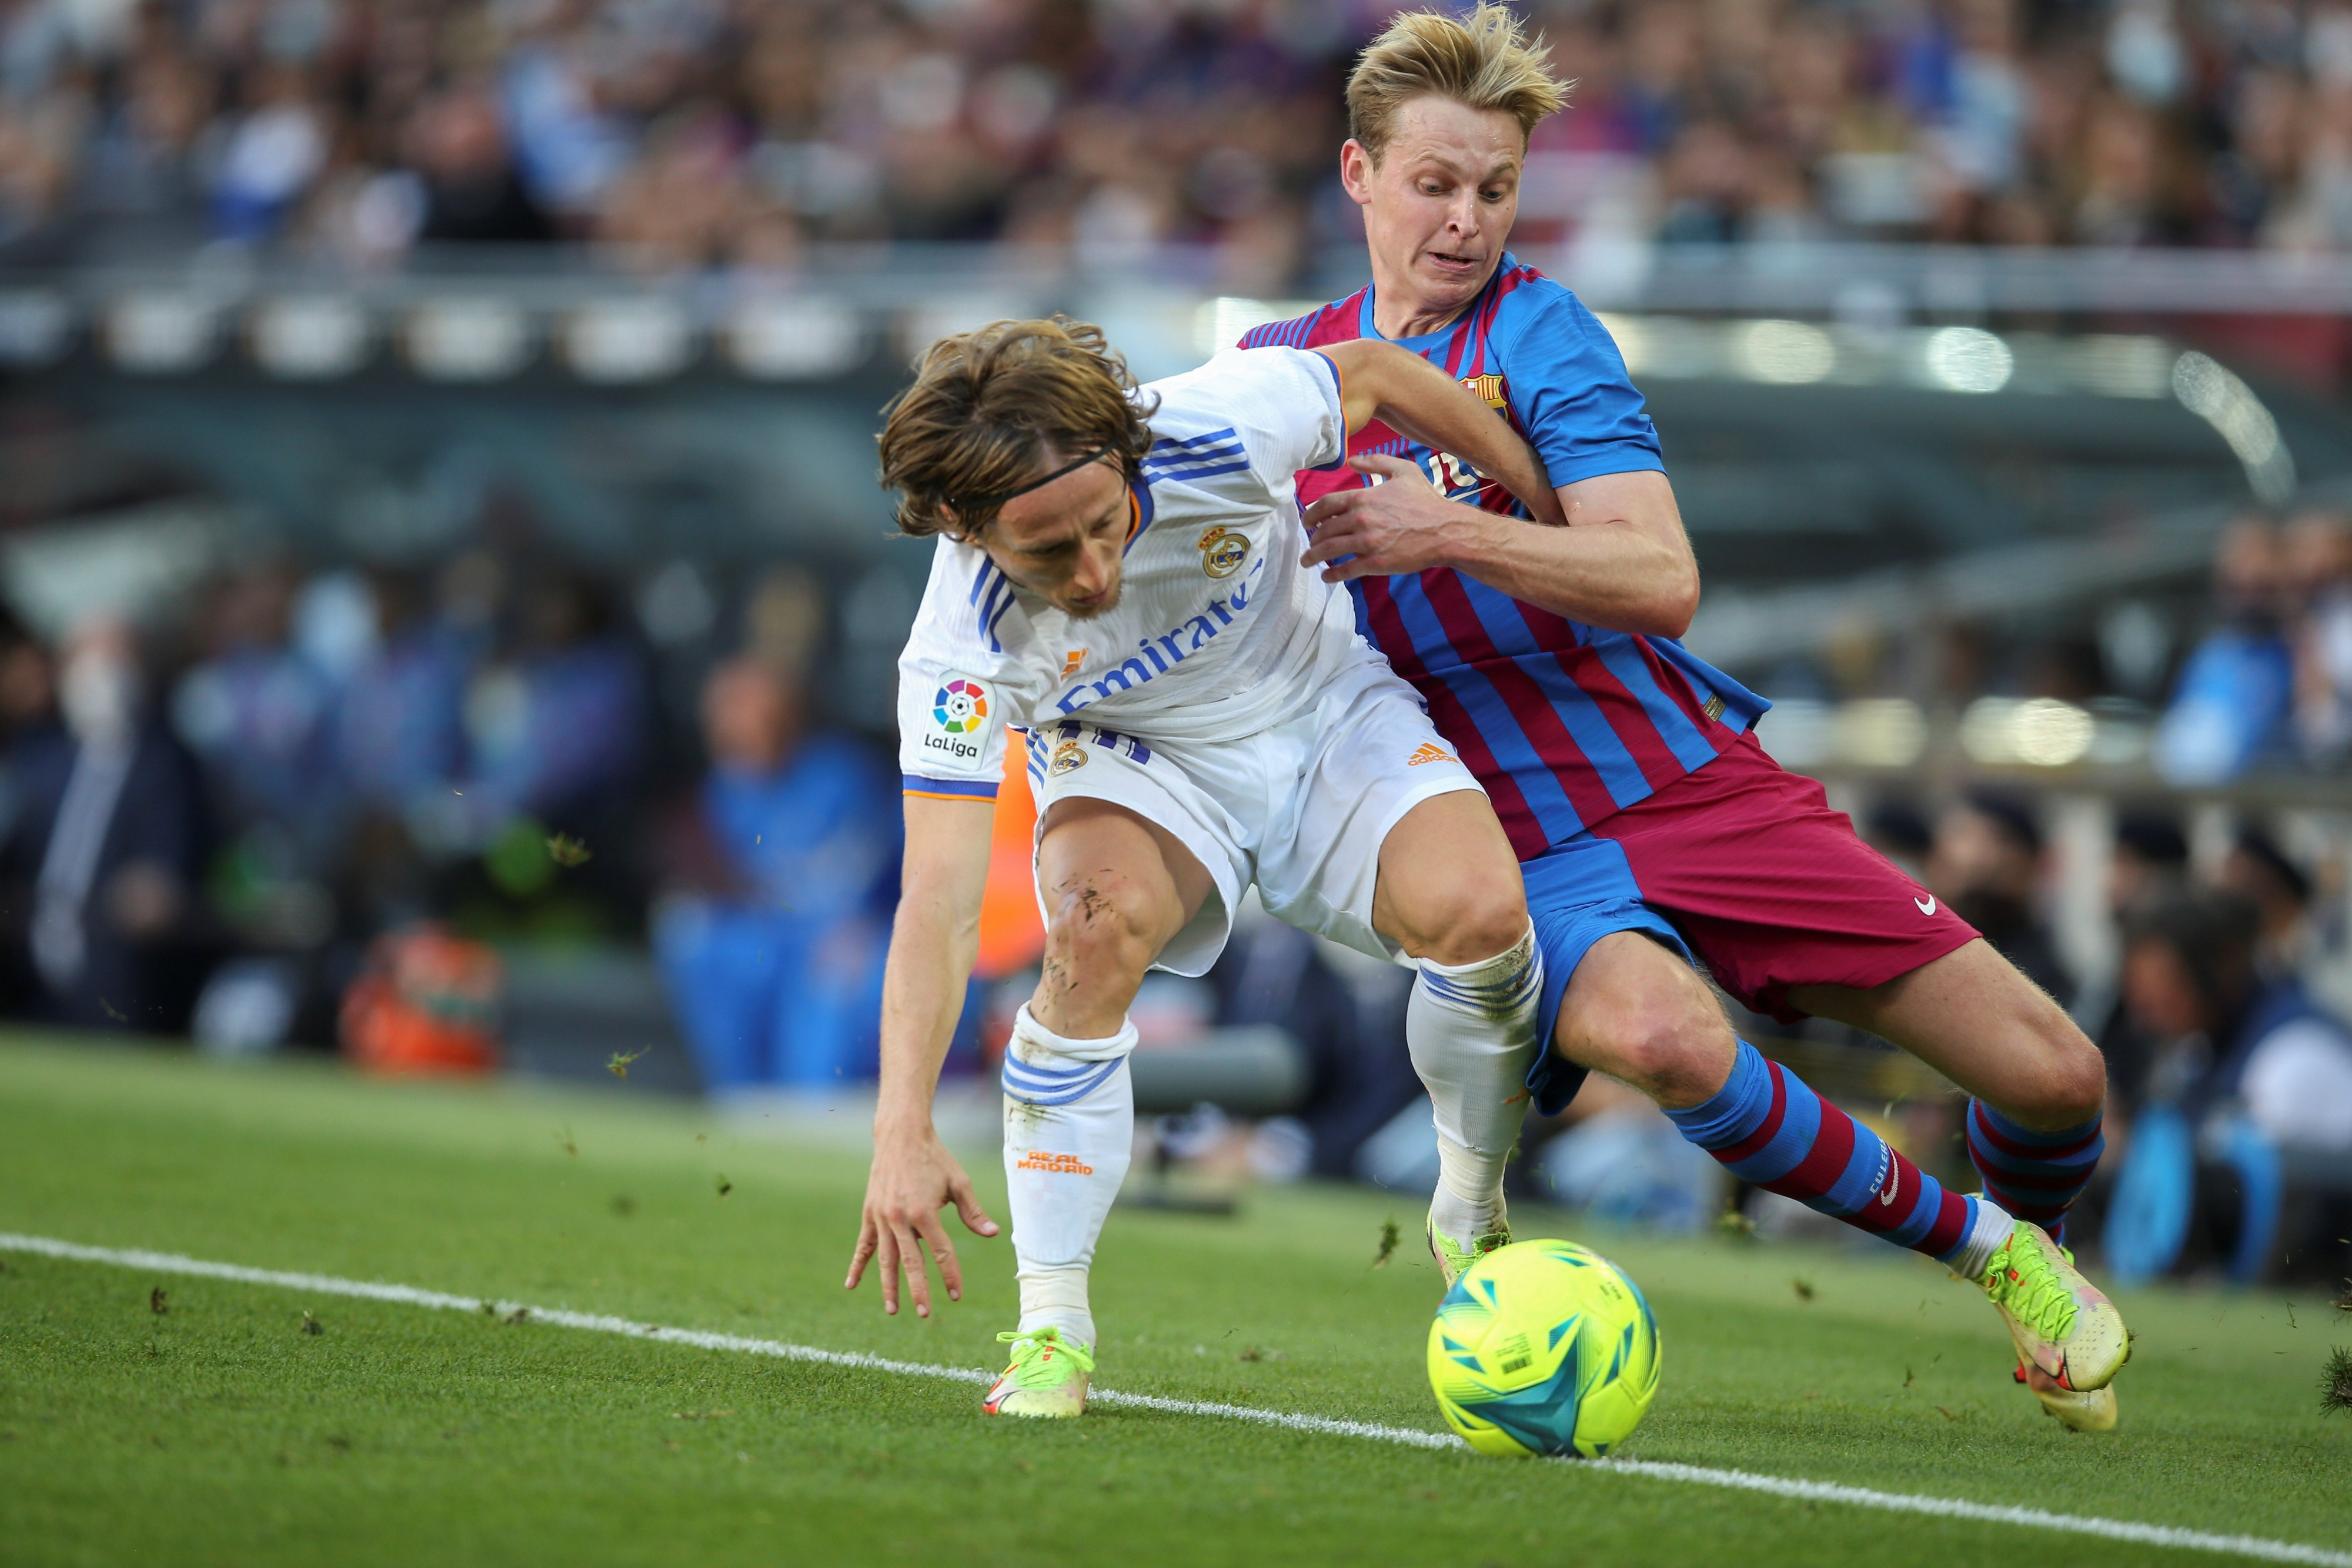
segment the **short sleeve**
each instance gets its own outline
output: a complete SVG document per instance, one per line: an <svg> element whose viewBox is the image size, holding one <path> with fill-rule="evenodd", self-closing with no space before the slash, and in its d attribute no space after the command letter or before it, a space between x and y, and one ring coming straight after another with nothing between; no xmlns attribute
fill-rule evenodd
<svg viewBox="0 0 2352 1568"><path fill-rule="evenodd" d="M1010 584L981 549L943 538L938 544L927 591L899 662L898 707L903 792L930 797L993 800L1003 773L1006 726L1026 727L1035 697L1026 669L1008 652L1009 641L1025 629Z"/></svg>
<svg viewBox="0 0 2352 1568"><path fill-rule="evenodd" d="M1562 289L1539 305L1505 350L1502 366L1516 415L1544 464L1554 486L1612 473L1664 470L1657 434L1615 343L1597 319L1571 295Z"/></svg>
<svg viewBox="0 0 2352 1568"><path fill-rule="evenodd" d="M1337 367L1320 353L1282 347L1225 350L1196 371L1150 386L1161 401L1152 421L1158 440L1145 467L1151 478L1212 478L1243 464L1271 497L1288 497L1297 471L1329 466L1344 458L1348 436Z"/></svg>

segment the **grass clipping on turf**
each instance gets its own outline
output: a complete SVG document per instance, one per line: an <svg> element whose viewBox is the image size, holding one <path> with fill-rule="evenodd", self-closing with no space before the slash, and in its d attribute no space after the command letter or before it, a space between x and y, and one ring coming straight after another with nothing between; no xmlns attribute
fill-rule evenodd
<svg viewBox="0 0 2352 1568"><path fill-rule="evenodd" d="M2352 1349L2335 1347L2332 1352L2321 1378L2321 1407L2323 1415L2331 1415L2338 1411L2352 1411Z"/></svg>

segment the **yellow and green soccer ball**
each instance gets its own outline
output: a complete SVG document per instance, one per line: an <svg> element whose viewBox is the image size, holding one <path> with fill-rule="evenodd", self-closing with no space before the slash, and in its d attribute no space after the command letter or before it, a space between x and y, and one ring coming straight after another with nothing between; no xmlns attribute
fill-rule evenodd
<svg viewBox="0 0 2352 1568"><path fill-rule="evenodd" d="M1603 1456L1633 1433L1652 1402L1659 1379L1660 1347L1655 1320L1637 1286L1619 1269L1591 1250L1560 1239L1521 1241L1489 1253L1463 1273L1439 1307L1428 1341L1428 1369L1438 1405L1453 1429L1480 1451L1499 1456Z"/></svg>

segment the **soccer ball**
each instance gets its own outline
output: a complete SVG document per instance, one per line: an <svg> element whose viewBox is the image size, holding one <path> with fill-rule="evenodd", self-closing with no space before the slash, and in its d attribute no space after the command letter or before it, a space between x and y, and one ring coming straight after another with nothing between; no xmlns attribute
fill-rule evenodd
<svg viewBox="0 0 2352 1568"><path fill-rule="evenodd" d="M1655 1321L1638 1287L1614 1265L1584 1248L1560 1239L1522 1241L1489 1253L1463 1273L1442 1302L1428 1338L1428 1368L1433 1393L1449 1426L1481 1453L1601 1458L1633 1433L1652 1402L1659 1379L1660 1349Z"/></svg>

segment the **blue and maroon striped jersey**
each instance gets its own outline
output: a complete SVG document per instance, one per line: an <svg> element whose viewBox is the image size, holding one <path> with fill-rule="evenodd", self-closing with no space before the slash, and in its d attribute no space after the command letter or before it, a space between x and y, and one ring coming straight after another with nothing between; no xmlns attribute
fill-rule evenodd
<svg viewBox="0 0 2352 1568"><path fill-rule="evenodd" d="M1349 582L1361 631L1421 692L1438 727L1479 776L1521 860L1538 855L1714 758L1768 708L1763 700L1686 652L1677 641L1585 626L1520 601L1451 569ZM1492 404L1539 453L1555 486L1612 473L1664 469L1654 430L1608 331L1566 288L1506 254L1487 287L1450 328L1397 342L1438 364ZM1398 454L1413 459L1442 494L1486 509L1526 517L1516 498L1448 454L1433 454L1374 421L1351 438L1349 455ZM1307 347L1377 336L1370 287L1306 316L1253 329L1241 345ZM1297 475L1301 508L1328 493L1368 481L1344 465Z"/></svg>

